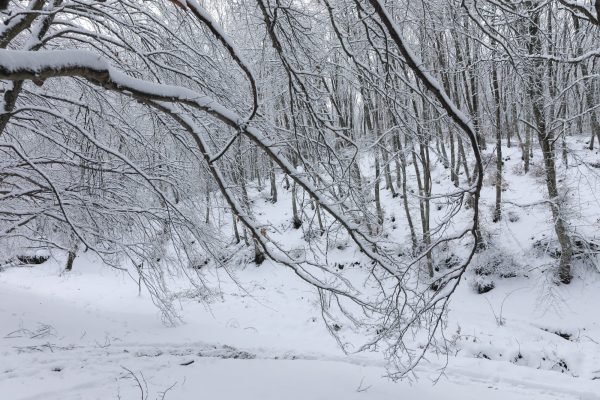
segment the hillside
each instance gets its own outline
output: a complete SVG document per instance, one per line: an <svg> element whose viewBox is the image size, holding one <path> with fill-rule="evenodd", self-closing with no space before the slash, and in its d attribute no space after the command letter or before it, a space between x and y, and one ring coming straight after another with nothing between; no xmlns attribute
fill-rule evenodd
<svg viewBox="0 0 600 400"><path fill-rule="evenodd" d="M248 253L248 262L223 268L207 267L201 272L215 291L200 299L183 276L168 279L181 321L176 327L166 327L145 289L139 297L137 282L124 272L109 268L91 255L81 255L71 273L63 272L64 254L56 253L51 260L38 266L4 268L0 274L0 294L1 360L0 391L6 399L66 399L149 398L184 399L195 397L265 399L323 399L339 396L351 399L564 399L600 399L600 314L596 310L599 298L600 273L585 262L577 263L572 284L558 286L548 277L554 264L551 252L543 254L533 246L537 240L552 235L540 180L508 172L505 211L512 217L496 225L487 220L484 225L495 243L501 243L501 266L485 275L478 273L476 260L452 298L444 334L452 340L448 357L431 353L415 372L419 378L393 382L386 378L386 362L378 351L351 352L344 354L323 323L319 301L314 289L296 277L290 270L269 260L256 267ZM580 177L579 198L573 200L573 217L580 216L582 232L591 233L599 215L590 212L597 203L593 196L597 178L593 170L581 166L569 168L569 174ZM254 200L279 232L278 239L302 245L300 231L292 229L287 209L277 208L256 194ZM347 265L344 271L349 278L364 258L353 246L328 256L337 263ZM582 139L577 138L570 144L582 162L599 156L582 149ZM520 162L517 149L505 148L507 171ZM478 295L474 284L483 278L494 282L494 290ZM386 195L385 207L388 220L397 211L399 200ZM489 206L492 189L484 190L484 211ZM285 204L289 194L283 190L279 204ZM402 223L398 225L393 234L404 235ZM520 208L512 204L540 204ZM441 164L435 171L445 173Z"/></svg>

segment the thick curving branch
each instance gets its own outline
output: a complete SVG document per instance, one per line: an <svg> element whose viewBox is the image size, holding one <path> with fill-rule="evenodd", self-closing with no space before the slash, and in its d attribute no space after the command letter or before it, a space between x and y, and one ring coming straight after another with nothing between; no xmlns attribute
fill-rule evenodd
<svg viewBox="0 0 600 400"><path fill-rule="evenodd" d="M277 145L265 137L259 129L249 126L243 118L212 99L187 88L156 83L130 77L108 64L103 58L88 51L75 50L28 52L9 50L0 50L0 79L9 80L31 80L42 81L46 79L60 77L81 77L98 86L133 97L144 102L149 101L183 104L210 115L236 130L240 131L272 158L274 162L300 186L320 203L321 207L343 226L362 252L378 264L400 283L401 277L396 267L383 255L378 252L378 247L357 225L346 218L341 207L326 200L308 178L299 173L291 162L282 154Z"/></svg>
<svg viewBox="0 0 600 400"><path fill-rule="evenodd" d="M249 64L239 52L226 33L222 30L218 24L202 6L195 0L174 0L173 2L182 8L188 10L200 21L204 24L226 49L230 55L246 75L251 87L253 99L253 108L246 122L251 121L255 116L258 110L258 91L256 81Z"/></svg>

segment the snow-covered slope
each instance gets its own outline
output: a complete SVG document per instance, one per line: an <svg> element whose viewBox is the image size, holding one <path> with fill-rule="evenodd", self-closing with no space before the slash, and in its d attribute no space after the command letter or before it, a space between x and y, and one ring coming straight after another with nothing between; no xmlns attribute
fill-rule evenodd
<svg viewBox="0 0 600 400"><path fill-rule="evenodd" d="M0 273L0 391L4 399L141 399L136 376L149 399L160 398L169 387L165 399L187 399L195 397L230 399L326 399L336 395L351 399L569 399L599 399L600 381L592 379L600 375L599 320L597 311L599 279L575 282L568 288L561 288L562 310L535 307L535 285L525 279L507 281L481 299L465 284L454 300L451 321L461 327L456 357L452 357L437 385L432 384L445 360L433 358L418 369L419 381L394 383L386 379L384 365L379 354L343 354L321 323L318 305L310 288L301 285L290 273L268 262L259 268L248 266L236 274L250 294L223 278L223 298L210 301L210 309L194 300L181 302L181 311L185 322L177 327L165 327L147 294L138 297L136 285L122 272L100 268L89 260L78 263L78 270L68 275L60 275L60 266L53 263L31 269L15 268ZM501 303L504 325L497 326L493 311L499 316ZM568 332L573 335L568 341L552 331ZM563 360L569 370L561 371L559 360Z"/></svg>
<svg viewBox="0 0 600 400"><path fill-rule="evenodd" d="M477 273L477 259L452 299L445 335L453 341L450 358L433 354L417 370L417 380L394 383L387 379L383 356L378 352L344 354L322 323L320 306L314 290L286 269L269 261L258 267L252 264L229 268L229 274L222 269L205 269L206 278L216 286L215 294L201 299L186 289L185 278L171 278L182 323L174 327L166 327L146 290L139 296L136 282L127 274L104 266L86 252L79 255L72 273L62 273L62 255L39 266L8 268L0 272L0 399L162 399L171 400L201 398L232 399L428 399L600 399L600 273L584 262L575 266L575 280L569 285L556 286L551 280L553 260L550 251L543 252L536 243L552 234L542 181L531 174L521 175L515 173L520 151L506 148L505 218L498 224L490 223L494 187L486 186L483 193L484 227L505 267L514 267L515 274L503 277L493 272ZM594 236L599 215L595 194L597 178L587 164L598 154L580 151L565 181L575 186L571 220L579 233ZM256 195L258 211L278 229L280 237L300 242L302 232L291 230L287 206L274 209ZM391 216L402 212L399 200L384 195L388 229L393 232ZM477 294L473 284L482 279L494 281L495 288L486 294ZM331 256L347 263L358 256L351 247ZM279 202L289 204L284 191ZM573 146L584 146L575 140Z"/></svg>

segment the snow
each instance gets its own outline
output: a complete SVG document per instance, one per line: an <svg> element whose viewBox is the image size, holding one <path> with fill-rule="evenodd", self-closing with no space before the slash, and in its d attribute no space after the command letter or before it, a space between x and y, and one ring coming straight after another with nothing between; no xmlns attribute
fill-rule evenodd
<svg viewBox="0 0 600 400"><path fill-rule="evenodd" d="M414 370L413 380L393 381L383 353L389 349L370 346L368 351L359 351L375 328L342 323L329 326L340 335L334 338L322 320L334 321L323 310L316 286L337 294L359 293L351 306L375 306L382 298L389 280L406 292L404 266L382 250L399 249L398 258L419 270L418 260L405 260L403 248L408 232L401 202L383 190L384 225L375 241L362 224L344 216L345 209L310 180L310 172L289 162L285 151L257 124L247 125L257 111L257 92L251 69L226 33L195 0L175 0L176 5L190 9L213 33L248 77L254 97L253 111L248 118L189 88L135 79L92 52L79 50L32 52L0 49L0 79L32 79L38 86L44 78L78 75L106 88L143 100L174 115L194 137L209 166L227 150L228 145L211 157L210 148L192 116L178 115L185 105L208 114L248 137L297 183L301 198L314 198L344 229L327 230L341 244L328 247L330 238L306 243L304 230L290 228L290 191L281 190L278 205L271 204L253 182L249 182L252 212L242 213L243 208L229 191L220 169L211 171L229 205L264 245L271 258L258 267L249 262L243 246L230 246L237 254L227 268L207 263L198 273L214 287L200 290L188 281L187 271L172 269L166 279L182 323L167 327L148 290L137 287L136 270L125 264L110 269L88 250L79 252L74 271L64 273L65 255L56 249L49 261L37 266L0 265L0 395L9 399L185 399L207 397L230 399L326 399L339 397L353 399L600 399L600 325L599 300L600 270L597 256L575 261L571 285L556 285L552 225L543 181L535 175L540 162L535 158L529 175L518 174L520 151L504 147L506 186L501 223L491 223L494 189L488 181L481 192L480 220L487 247L478 253L466 249L472 240L456 240L450 247L434 246L438 279L458 278L435 294L426 284L415 288L428 309L453 294L443 326L449 354L435 353L438 348L421 346L426 357ZM600 198L596 195L600 182L598 154L584 149L582 138L569 138L571 168L559 167L559 180L572 236L598 240ZM382 0L370 0L416 74L470 138L475 158L491 158L492 150L479 154L473 125L411 49ZM454 214L450 198L458 197L446 171L435 158L431 219L440 229L433 240L462 239L470 230L473 212L465 207ZM380 292L371 294L368 280L371 261L386 272ZM157 179L143 174L128 157L112 151L80 130L95 147L122 160L151 183ZM366 149L360 162L368 191L374 182L372 161ZM47 113L75 127L77 123L47 108L31 107L18 109ZM467 258L474 256L467 273L446 260ZM598 54L593 50L564 62L578 62ZM12 143L0 143L0 147L10 147L26 162L35 167ZM431 315L401 314L402 323ZM25 17L10 18L0 35ZM414 193L408 200L415 211L419 199ZM171 261L167 254L156 262L165 267ZM415 173L408 169L407 175L413 190ZM578 2L562 1L575 8L587 7ZM492 291L477 294L483 284ZM50 177L36 171L50 184ZM329 269L321 267L325 258Z"/></svg>
<svg viewBox="0 0 600 400"><path fill-rule="evenodd" d="M401 33L402 31L396 23L381 0L371 0L371 4L375 7L380 16L390 31L394 32L396 43L405 57L419 77L423 84L425 84L438 99L442 105L448 112L449 116L464 130L472 141L475 141L475 130L471 121L458 107L450 98L446 92L442 88L440 83L426 70L422 61L413 52L407 45ZM477 152L476 147L473 151Z"/></svg>
<svg viewBox="0 0 600 400"><path fill-rule="evenodd" d="M0 49L0 59L3 72L7 73L23 70L30 70L35 72L39 72L46 69L53 69L75 67L89 68L96 70L103 70L107 68L107 64L103 61L102 57L90 52L82 50L41 51L37 52L12 50Z"/></svg>
<svg viewBox="0 0 600 400"><path fill-rule="evenodd" d="M0 392L12 399L85 399L136 398L140 391L128 370L147 382L145 389L152 399L174 384L165 399L184 399L199 396L227 399L245 398L254 399L326 399L336 396L352 399L396 399L400 397L419 399L598 399L599 385L590 379L508 362L463 356L452 360L436 386L430 381L438 376L435 363L419 367L419 381L394 383L386 379L382 360L374 354L343 355L321 325L316 304L309 288L270 262L258 268L248 266L238 274L256 298L243 295L229 282L222 282L227 301L214 301L209 312L199 303L192 301L182 304L186 324L173 328L164 327L146 294L138 298L135 286L123 272L102 268L89 257L82 257L72 274L59 274L60 266L54 261L40 267L9 269L0 274L0 361ZM469 333L481 339L480 351L511 345L516 350L517 337L540 335L558 351L571 342L535 328L538 321L519 320L523 313L518 306L528 293L515 294L505 306L507 323L489 345L486 330L494 327L486 305L465 313L465 304L473 295L466 291L455 302L467 324L477 324L480 330ZM571 305L576 306L594 291L592 286L583 286L571 289L580 294ZM503 295L499 292L489 300L496 305ZM597 322L586 324L598 333Z"/></svg>
<svg viewBox="0 0 600 400"><path fill-rule="evenodd" d="M31 52L0 49L0 79L26 79L19 74L24 74L30 79L32 74L48 74L51 78L65 74L71 76L87 76L85 72L77 71L82 68L107 75L99 84L116 86L124 95L134 93L143 98L158 101L167 101L191 105L212 115L231 127L243 130L244 134L271 156L276 164L304 189L311 193L325 210L344 226L355 242L370 259L374 260L392 276L398 276L399 272L388 260L374 249L375 244L362 231L359 226L345 217L341 207L322 196L321 192L304 174L296 172L296 168L275 144L266 137L261 130L251 126L246 126L243 119L239 115L207 96L202 96L192 90L183 87L156 83L131 77L107 64L106 61L90 52L81 50L64 50ZM188 116L183 115L179 118L191 127L198 141L202 143L203 139ZM295 270L304 278L324 287L329 286L310 277L298 269ZM242 208L229 201L230 205L242 215ZM165 109L175 111L169 104L159 103ZM201 151L205 151L208 147L203 144ZM248 225L254 222L247 218ZM285 263L283 256L279 261ZM256 233L257 238L262 236Z"/></svg>
<svg viewBox="0 0 600 400"><path fill-rule="evenodd" d="M184 277L171 278L184 324L165 328L148 292L138 296L137 286L125 272L107 268L89 254L79 254L74 272L63 274L64 255L58 254L45 264L31 268L17 267L0 270L0 393L14 399L162 398L187 399L194 397L277 399L317 399L341 396L351 399L396 399L400 397L420 399L600 399L600 316L598 312L600 275L587 265L576 265L574 282L568 286L556 286L552 281L551 256L535 253L535 242L553 237L543 183L531 175L517 175L513 170L519 163L519 150L504 148L507 189L504 193L504 218L500 224L491 224L492 186L482 188L481 223L494 242L500 258L514 261L518 276L504 279L474 273L482 255L476 255L469 273L453 295L445 334L452 339L450 358L427 353L427 361L415 369L419 380L394 382L386 378L387 370L381 352L355 353L361 344L359 334L342 325L348 355L344 353L322 323L320 305L314 289L291 271L270 260L259 267L239 265L233 280L213 266L202 273L218 284L219 293L200 299L191 295ZM0 77L23 70L35 73L53 69L86 68L105 73L120 89L194 105L237 127L244 119L214 101L185 88L137 80L115 70L94 54L83 51L22 52L0 49ZM592 237L597 234L598 200L595 195L600 180L597 172L586 166L598 156L581 151L581 138L572 140L574 167L560 173L576 187L566 192L574 231ZM289 193L281 191L279 205L257 204L255 227L268 226L271 242L291 244L289 249L303 248L302 232L290 230L286 205L290 204ZM301 187L311 190L325 208L349 228L355 228L336 204L331 204L305 176L303 171L295 168L257 128L245 127L245 135L276 157L279 165L292 174ZM393 215L403 216L401 202L384 192L385 229L399 240L408 233L404 223L390 221ZM394 267L372 250L368 238L359 232L352 232L356 242L394 276ZM355 247L349 247L326 256L342 264L364 259ZM481 296L472 287L481 279L494 279L495 289ZM349 280L348 291L359 276L348 266L337 283ZM466 127L471 124L448 99L442 98ZM445 219L447 209L432 210L432 221ZM468 217L451 227L460 233L468 226ZM315 282L309 272L295 269L306 281ZM450 193L456 190L449 184L435 186ZM438 164L434 180L446 173ZM429 85L441 91L434 80ZM258 202L261 194L252 192Z"/></svg>
<svg viewBox="0 0 600 400"><path fill-rule="evenodd" d="M513 212L520 218L512 223L506 216L500 224L490 224L493 186L485 185L482 195L483 224L496 238L501 235L500 255L518 264L519 276L503 279L492 275L496 288L481 296L471 288L477 277L474 264L453 296L445 334L453 340L449 359L429 353L427 361L416 368L417 380L394 382L386 378L386 365L380 352L355 353L361 340L346 326L340 327L350 345L348 354L343 353L322 323L319 303L313 288L282 266L268 260L259 267L249 264L230 269L238 285L221 269L206 269L204 277L217 284L220 292L200 298L191 294L184 278L172 277L171 282L183 323L174 327L165 327L147 292L138 295L137 285L126 272L108 268L88 253L80 253L72 273L63 273L64 255L57 254L47 263L33 267L11 267L0 272L0 393L7 399L73 399L142 398L136 377L149 399L162 398L172 400L202 397L225 399L328 399L336 396L351 399L553 399L600 400L600 316L598 312L600 275L585 265L576 266L572 284L559 286L551 282L550 256L534 253L532 238L550 235L549 212L544 201L543 182L531 174L521 175L511 172L520 161L518 148L504 148L507 185L504 215ZM257 214L287 240L298 245L302 239L302 231L289 230L289 193L282 189L278 206L274 206L253 189ZM593 192L596 185L593 171L575 166L563 174L584 175L586 183L577 188L580 198L572 204L573 220L578 229L590 229L576 217L589 219L595 203ZM351 263L359 254L350 247L329 256L339 263ZM400 215L400 203L385 191L386 224L393 213ZM583 145L578 137L570 145L581 164L599 156L576 150ZM353 280L351 266L343 270ZM436 173L445 173L439 165Z"/></svg>

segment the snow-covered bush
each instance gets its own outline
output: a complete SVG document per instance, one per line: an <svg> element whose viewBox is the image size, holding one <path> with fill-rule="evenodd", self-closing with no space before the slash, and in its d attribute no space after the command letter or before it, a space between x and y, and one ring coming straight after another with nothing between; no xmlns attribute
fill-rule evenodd
<svg viewBox="0 0 600 400"><path fill-rule="evenodd" d="M502 278L509 278L514 277L522 273L522 268L512 254L500 248L495 244L490 244L486 249L475 255L471 268L474 273L479 276L494 276Z"/></svg>

